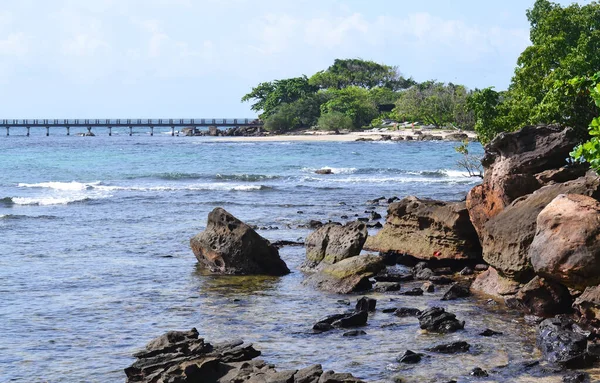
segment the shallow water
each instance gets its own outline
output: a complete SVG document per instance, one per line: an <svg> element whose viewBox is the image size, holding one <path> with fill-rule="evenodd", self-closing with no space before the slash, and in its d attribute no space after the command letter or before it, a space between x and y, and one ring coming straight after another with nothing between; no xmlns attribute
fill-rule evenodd
<svg viewBox="0 0 600 383"><path fill-rule="evenodd" d="M416 382L465 377L475 365L487 369L537 357L533 332L517 315L476 299L440 303L443 290L420 297L374 294L379 307L404 306L423 308L434 305L444 306L467 322L465 331L443 336L422 333L415 318L400 318L378 311L370 317L365 337L349 338L336 331L319 335L311 334L311 325L323 315L344 311L358 298L323 293L302 285L303 275L298 269L305 256L302 247L285 247L279 252L294 273L281 278L208 276L196 269L196 261L189 248L189 238L204 228L208 211L220 205L249 224L273 229L258 231L270 240L303 238L310 232L301 226L311 219L344 221L340 216L366 216L367 200L382 196L416 195L449 200L460 200L478 180L465 177L455 165L458 156L449 142L354 143L216 143L205 137L133 136L93 137L0 137L0 302L0 381L95 382L124 381L123 369L133 362L132 353L166 330L196 328L209 342L241 338L262 350L264 359L283 369L321 363L327 369L352 373L370 381L389 381L398 376ZM415 366L401 367L394 359L406 350L421 351L426 347L459 339L468 341L474 346L466 356L434 356ZM502 337L482 338L476 334L488 327L505 333ZM332 166L335 175L316 175L313 170ZM510 381L558 381L517 377L513 374ZM385 216L385 206L376 209Z"/></svg>

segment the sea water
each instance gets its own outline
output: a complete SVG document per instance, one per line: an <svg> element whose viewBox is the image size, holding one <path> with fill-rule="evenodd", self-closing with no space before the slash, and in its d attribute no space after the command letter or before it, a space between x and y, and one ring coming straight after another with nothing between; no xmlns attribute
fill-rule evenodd
<svg viewBox="0 0 600 383"><path fill-rule="evenodd" d="M353 339L334 332L318 335L311 334L311 325L324 315L346 310L358 298L324 293L302 284L303 274L298 269L304 258L303 247L285 247L279 252L293 273L282 278L210 276L199 270L188 240L205 227L207 214L218 205L259 230L268 240L303 240L311 231L304 226L311 220L343 222L368 215L368 199L413 195L445 200L461 200L480 179L470 177L455 164L460 157L449 142L217 142L207 137L172 137L166 134L82 137L53 134L49 136L13 136L0 138L0 381L47 382L123 382L123 369L135 361L130 355L167 330L196 328L209 342L242 338L263 352L262 358L282 368L298 368L317 363L373 381L388 381L398 376L417 380L466 376L473 367L494 368L534 356L533 329L523 324L519 316L475 298L448 303L440 301L441 293L416 297L375 294L379 307L405 306L422 308L440 304L468 322L463 332L439 337L422 333L415 318L400 318L378 312L370 317L365 336ZM461 357L439 356L409 368L398 365L394 359L408 348L417 352L436 343L466 339L475 345L470 353ZM482 339L476 334L488 327L506 334L498 339ZM334 174L318 175L315 170L330 167ZM480 144L471 144L475 153L482 153ZM385 205L376 208L385 218Z"/></svg>

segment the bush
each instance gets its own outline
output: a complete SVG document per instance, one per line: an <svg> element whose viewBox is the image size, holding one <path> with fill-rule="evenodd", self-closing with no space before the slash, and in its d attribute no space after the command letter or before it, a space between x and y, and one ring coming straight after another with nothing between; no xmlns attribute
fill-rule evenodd
<svg viewBox="0 0 600 383"><path fill-rule="evenodd" d="M340 112L333 111L323 114L318 120L318 125L319 129L331 131L349 129L353 129L353 124L352 119L348 116Z"/></svg>
<svg viewBox="0 0 600 383"><path fill-rule="evenodd" d="M582 162L588 162L591 168L600 174L600 117L594 117L589 125L588 131L590 136L591 136L589 140L575 147L571 155L575 160ZM578 78L571 80L571 83L579 85L584 84L589 84L589 93L596 106L600 108L600 71L590 78Z"/></svg>
<svg viewBox="0 0 600 383"><path fill-rule="evenodd" d="M265 121L264 127L267 131L275 133L282 133L290 131L299 127L300 123L299 119L295 113L294 108L289 104L284 104L275 111L272 115L268 117Z"/></svg>

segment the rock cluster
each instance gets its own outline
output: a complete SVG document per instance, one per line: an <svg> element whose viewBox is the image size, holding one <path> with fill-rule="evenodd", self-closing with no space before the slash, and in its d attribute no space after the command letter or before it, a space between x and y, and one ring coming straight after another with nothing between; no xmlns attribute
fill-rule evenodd
<svg viewBox="0 0 600 383"><path fill-rule="evenodd" d="M171 331L157 338L149 343L144 350L133 355L138 359L126 369L127 383L169 383L173 382L190 383L268 382L305 383L361 383L361 380L346 373L335 373L331 371L323 371L321 365L315 365L301 369L278 371L273 366L255 358L262 354L251 345L244 345L243 340L213 345L198 337L198 331L194 328L189 331Z"/></svg>

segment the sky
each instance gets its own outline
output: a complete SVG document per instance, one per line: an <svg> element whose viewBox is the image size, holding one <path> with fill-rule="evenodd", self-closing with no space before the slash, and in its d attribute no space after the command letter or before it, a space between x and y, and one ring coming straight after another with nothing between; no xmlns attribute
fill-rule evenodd
<svg viewBox="0 0 600 383"><path fill-rule="evenodd" d="M518 56L529 43L529 26L525 13L534 0L242 0L0 0L0 118L236 118L257 116L248 103L241 103L240 98L260 82L312 74L331 65L336 58L360 58L398 67L402 75L421 81L433 79L467 85L471 89L493 86L498 90L506 89L514 70ZM572 1L557 1L567 6Z"/></svg>

